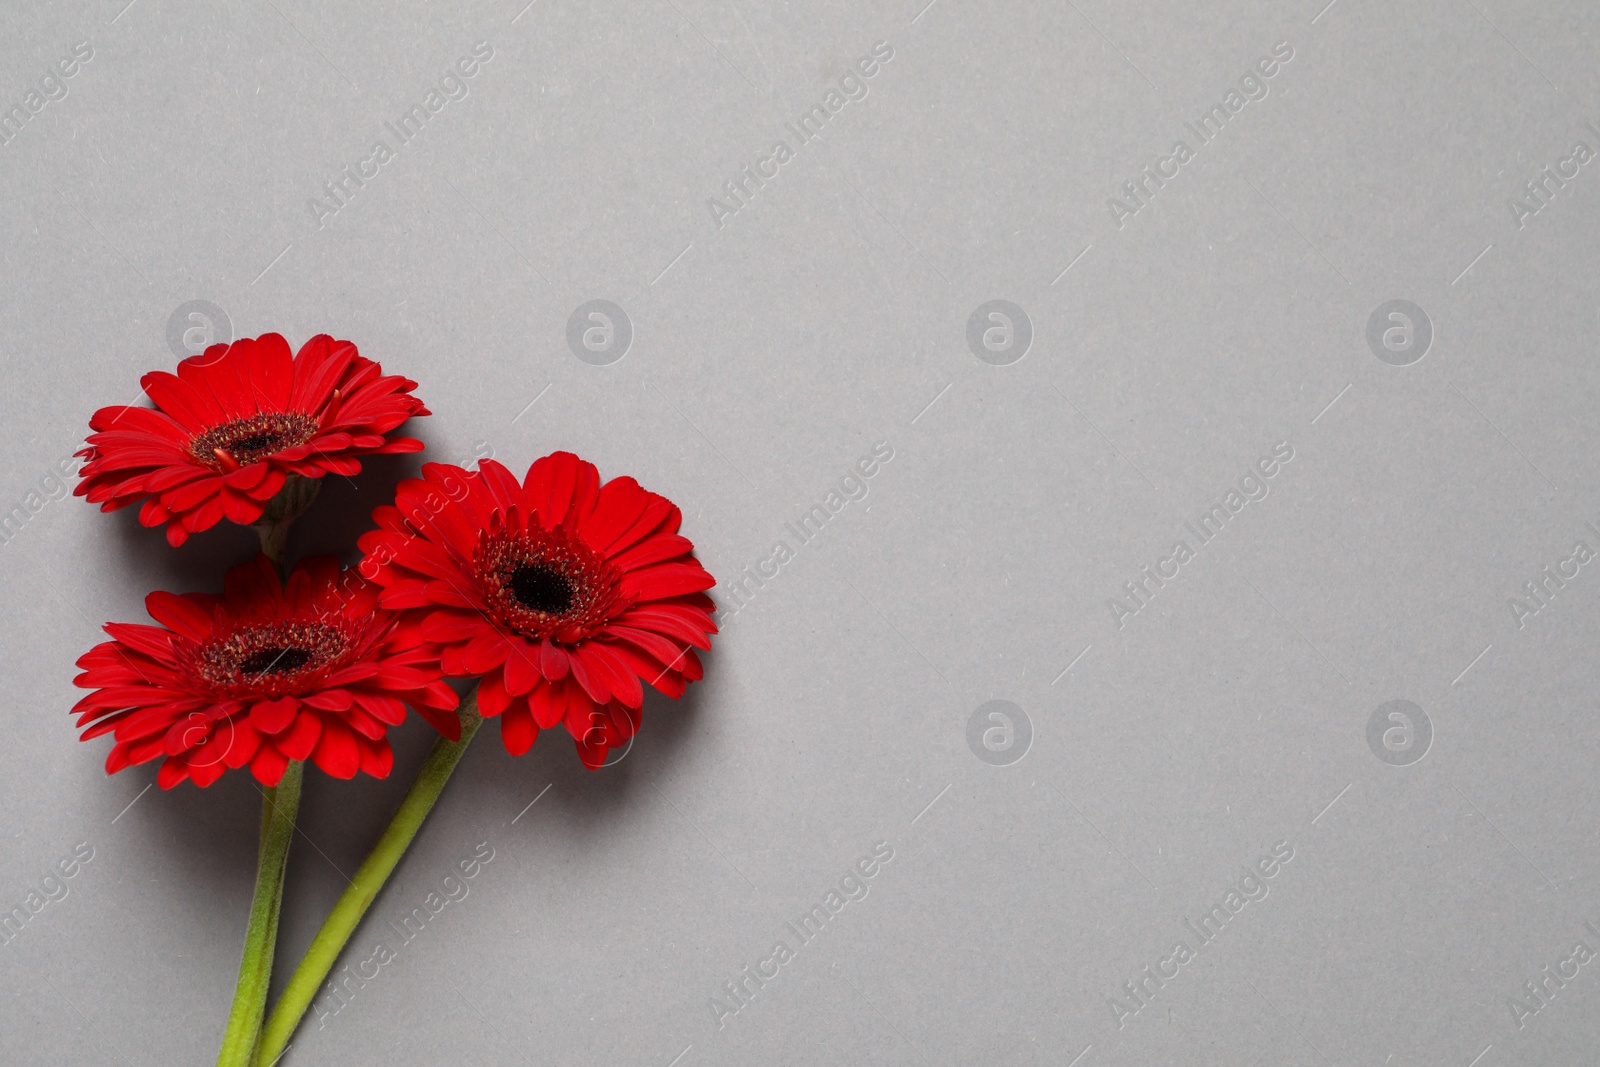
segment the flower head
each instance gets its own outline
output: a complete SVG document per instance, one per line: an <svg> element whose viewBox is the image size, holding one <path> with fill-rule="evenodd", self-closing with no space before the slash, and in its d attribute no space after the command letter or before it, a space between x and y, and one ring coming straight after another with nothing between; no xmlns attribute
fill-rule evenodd
<svg viewBox="0 0 1600 1067"><path fill-rule="evenodd" d="M395 504L374 511L379 528L362 536L362 572L383 588L381 604L404 613L404 627L435 649L446 676L482 676L477 699L482 715L500 717L503 743L514 756L527 752L541 729L564 725L586 766L601 766L609 749L624 744L639 728L644 683L674 698L703 673L694 649L710 648L712 600L703 592L716 582L693 555L693 544L677 533L682 515L672 503L623 476L602 484L595 466L569 453L556 452L533 463L520 483L504 465L485 459L474 473L443 464L424 464L421 477L400 483Z"/></svg>
<svg viewBox="0 0 1600 1067"><path fill-rule="evenodd" d="M167 789L188 778L204 788L229 768L247 767L262 784L276 785L289 760L310 760L333 777L350 778L360 771L379 778L387 776L393 759L386 731L404 721L407 702L444 735L458 738L457 699L426 654L404 643L397 615L378 608L378 590L329 556L301 560L283 583L265 555L228 571L222 595L153 593L146 598L147 611L160 625L110 623L104 628L111 637L80 658L76 685L93 690L73 707L84 741L110 732L116 740L106 763L108 773L165 756L157 781Z"/></svg>
<svg viewBox="0 0 1600 1067"><path fill-rule="evenodd" d="M181 361L175 374L154 370L140 380L155 408L116 406L102 408L90 419L91 434L79 455L87 459L75 491L108 512L142 501L139 519L146 526L166 525L167 538L174 547L225 518L240 524L255 523L290 476L318 479L329 473L352 475L361 470L359 456L421 451L421 441L389 434L411 417L430 414L411 392L417 383L400 376L383 376L379 364L360 356L352 343L320 335L309 340L294 357L282 335L271 333L208 348L204 354Z"/></svg>

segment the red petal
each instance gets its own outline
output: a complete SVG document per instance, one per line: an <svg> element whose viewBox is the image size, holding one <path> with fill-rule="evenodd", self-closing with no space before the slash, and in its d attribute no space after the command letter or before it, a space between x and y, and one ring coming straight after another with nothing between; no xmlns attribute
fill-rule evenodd
<svg viewBox="0 0 1600 1067"><path fill-rule="evenodd" d="M540 655L538 647L522 640L513 640L504 665L504 684L507 691L514 695L525 695L538 681L540 677L538 666Z"/></svg>
<svg viewBox="0 0 1600 1067"><path fill-rule="evenodd" d="M591 770L597 769L604 764L609 747L603 737L603 733L598 730L586 735L583 739L575 738L575 746L581 761L585 767Z"/></svg>
<svg viewBox="0 0 1600 1067"><path fill-rule="evenodd" d="M602 704L610 699L611 693L605 674L596 668L594 661L587 661L580 654L581 649L574 649L569 658L573 677L594 702Z"/></svg>
<svg viewBox="0 0 1600 1067"><path fill-rule="evenodd" d="M294 363L288 344L282 336L274 333L261 336L252 360L245 370L260 411L287 411L292 392Z"/></svg>
<svg viewBox="0 0 1600 1067"><path fill-rule="evenodd" d="M132 761L130 757L130 745L119 743L114 745L107 757L105 765L105 770L108 775L114 774L130 765Z"/></svg>
<svg viewBox="0 0 1600 1067"><path fill-rule="evenodd" d="M170 629L197 642L203 641L213 631L212 613L189 598L162 591L156 591L147 596L145 602L147 610L152 617Z"/></svg>
<svg viewBox="0 0 1600 1067"><path fill-rule="evenodd" d="M541 644L541 657L540 666L543 676L553 681L558 681L566 676L570 667L568 654L546 638Z"/></svg>
<svg viewBox="0 0 1600 1067"><path fill-rule="evenodd" d="M228 415L217 406L208 391L199 390L170 372L152 371L141 377L141 387L159 409L174 417L190 429L197 430L224 420Z"/></svg>
<svg viewBox="0 0 1600 1067"><path fill-rule="evenodd" d="M225 487L242 492L256 488L266 479L271 470L270 464L264 463L254 463L224 475L223 480Z"/></svg>
<svg viewBox="0 0 1600 1067"><path fill-rule="evenodd" d="M693 552L693 544L688 539L678 535L657 533L640 541L629 548L610 557L610 562L623 571L641 568L647 565L688 555Z"/></svg>
<svg viewBox="0 0 1600 1067"><path fill-rule="evenodd" d="M159 663L171 664L175 653L175 634L168 629L140 624L107 623L104 628L107 633L129 649L149 657ZM132 665L133 661L119 648L117 658L119 663Z"/></svg>
<svg viewBox="0 0 1600 1067"><path fill-rule="evenodd" d="M293 696L272 700L262 701L254 705L250 712L249 721L253 727L266 734L273 735L280 733L294 723L299 706L298 702Z"/></svg>
<svg viewBox="0 0 1600 1067"><path fill-rule="evenodd" d="M359 765L362 772L376 778L386 778L392 769L394 757L391 746L386 739L370 739L357 735L356 740L359 752Z"/></svg>
<svg viewBox="0 0 1600 1067"><path fill-rule="evenodd" d="M163 763L158 771L157 778L157 784L164 790L169 790L189 777L189 770L186 764L176 759L168 758Z"/></svg>
<svg viewBox="0 0 1600 1067"><path fill-rule="evenodd" d="M404 723L406 711L404 703L398 699L386 694L363 692L359 698L359 704L373 717L383 723L394 727Z"/></svg>
<svg viewBox="0 0 1600 1067"><path fill-rule="evenodd" d="M519 702L500 716L502 739L507 752L514 756L524 755L531 747L540 731L529 711L525 702Z"/></svg>
<svg viewBox="0 0 1600 1067"><path fill-rule="evenodd" d="M276 567L265 555L258 553L255 558L229 569L224 576L224 597L234 610L279 606L283 601L283 591Z"/></svg>
<svg viewBox="0 0 1600 1067"><path fill-rule="evenodd" d="M221 489L223 485L222 478L207 469L199 477L162 492L162 504L174 513L188 511L213 498Z"/></svg>
<svg viewBox="0 0 1600 1067"><path fill-rule="evenodd" d="M480 681L477 692L479 713L484 717L495 717L500 715L512 701L512 696L506 688L503 679L503 672L499 669L495 669L484 675Z"/></svg>
<svg viewBox="0 0 1600 1067"><path fill-rule="evenodd" d="M311 758L316 765L331 776L340 779L352 779L360 768L360 753L355 734L338 718L324 717L321 734Z"/></svg>
<svg viewBox="0 0 1600 1067"><path fill-rule="evenodd" d="M322 717L314 712L297 716L292 726L286 731L274 739L274 743L283 754L293 760L303 760L310 756L318 741L322 730Z"/></svg>
<svg viewBox="0 0 1600 1067"><path fill-rule="evenodd" d="M209 718L197 712L181 717L170 725L163 738L163 750L167 756L179 756L198 746L205 744L211 736L213 725Z"/></svg>
<svg viewBox="0 0 1600 1067"><path fill-rule="evenodd" d="M595 674L600 676L614 699L633 707L638 707L642 701L642 690L638 676L628 663L613 650L597 642L588 642L574 650L574 656L582 658Z"/></svg>
<svg viewBox="0 0 1600 1067"><path fill-rule="evenodd" d="M715 579L696 561L692 560L686 563L674 562L658 564L625 573L619 584L623 594L640 600L659 599L709 589L716 584Z"/></svg>
<svg viewBox="0 0 1600 1067"><path fill-rule="evenodd" d="M301 698L307 705L326 711L344 711L352 705L352 694L346 689L330 689L324 691L307 695Z"/></svg>
<svg viewBox="0 0 1600 1067"><path fill-rule="evenodd" d="M459 716L452 711L443 711L420 704L415 707L417 714L446 739L452 741L459 741L461 734L461 726Z"/></svg>
<svg viewBox="0 0 1600 1067"><path fill-rule="evenodd" d="M506 664L509 659L518 657L517 647L497 630L491 630L476 637L463 649L463 659L471 674L482 674L496 667Z"/></svg>
<svg viewBox="0 0 1600 1067"><path fill-rule="evenodd" d="M288 758L276 749L271 742L267 741L258 748L250 764L251 774L265 786L274 786L278 784L289 762Z"/></svg>
<svg viewBox="0 0 1600 1067"><path fill-rule="evenodd" d="M537 461L531 466L524 480L524 496L537 511L543 525L552 528L565 522L570 526L580 525L592 512L600 487L598 471L593 465L568 452L556 452Z"/></svg>
<svg viewBox="0 0 1600 1067"><path fill-rule="evenodd" d="M231 720L224 729L221 741L225 745L220 760L230 769L238 769L250 762L261 745L263 739L246 718Z"/></svg>
<svg viewBox="0 0 1600 1067"><path fill-rule="evenodd" d="M157 498L151 497L146 499L140 510L139 519L142 525L149 527L157 526L168 520L170 513L159 502Z"/></svg>
<svg viewBox="0 0 1600 1067"><path fill-rule="evenodd" d="M263 503L244 494L224 489L220 495L224 514L229 521L241 525L251 525L262 516L264 509Z"/></svg>
<svg viewBox="0 0 1600 1067"><path fill-rule="evenodd" d="M309 340L300 350L294 361L294 380L290 403L292 409L320 411L352 362L359 358L356 346L347 341L336 341L328 335L318 335Z"/></svg>
<svg viewBox="0 0 1600 1067"><path fill-rule="evenodd" d="M214 762L199 762L189 761L187 765L190 779L197 786L201 788L207 787L221 777L227 768L223 761L218 760Z"/></svg>
<svg viewBox="0 0 1600 1067"><path fill-rule="evenodd" d="M527 703L539 727L544 729L553 728L562 722L567 716L568 703L567 690L577 690L579 699L587 704L588 698L583 695L575 683L570 682L563 686L542 685L536 688L527 698Z"/></svg>
<svg viewBox="0 0 1600 1067"><path fill-rule="evenodd" d="M578 530L580 537L601 555L608 555L608 550L616 538L631 527L645 509L650 497L632 477L622 476L605 483L600 489L594 511Z"/></svg>

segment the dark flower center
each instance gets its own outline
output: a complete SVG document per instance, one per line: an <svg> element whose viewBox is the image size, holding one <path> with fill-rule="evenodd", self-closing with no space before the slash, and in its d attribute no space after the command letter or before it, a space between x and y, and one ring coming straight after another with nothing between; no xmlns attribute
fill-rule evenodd
<svg viewBox="0 0 1600 1067"><path fill-rule="evenodd" d="M566 576L545 563L529 563L517 567L510 576L508 585L514 599L523 606L533 611L555 614L563 613L571 606L573 598L573 585Z"/></svg>
<svg viewBox="0 0 1600 1067"><path fill-rule="evenodd" d="M302 667L312 660L312 652L299 648L287 647L285 648L266 648L251 654L239 664L238 669L242 674L250 675L273 674L286 674Z"/></svg>
<svg viewBox="0 0 1600 1067"><path fill-rule="evenodd" d="M265 451L277 451L284 436L280 433L269 432L250 435L234 442L231 451L238 453L251 453Z"/></svg>
<svg viewBox="0 0 1600 1067"><path fill-rule="evenodd" d="M197 435L189 446L191 455L201 463L214 469L223 469L225 462L218 453L225 453L236 465L245 466L258 462L274 454L307 442L318 433L319 423L315 417L301 413L262 413L213 427Z"/></svg>
<svg viewBox="0 0 1600 1067"><path fill-rule="evenodd" d="M536 640L546 638L571 643L590 636L626 607L618 590L619 573L588 546L562 529L550 530L534 526L524 531L483 534L474 567L481 592L491 615L507 629Z"/></svg>
<svg viewBox="0 0 1600 1067"><path fill-rule="evenodd" d="M246 625L221 635L198 648L196 670L211 685L232 696L276 696L303 691L348 661L354 647L353 634L346 628L320 621L288 621Z"/></svg>

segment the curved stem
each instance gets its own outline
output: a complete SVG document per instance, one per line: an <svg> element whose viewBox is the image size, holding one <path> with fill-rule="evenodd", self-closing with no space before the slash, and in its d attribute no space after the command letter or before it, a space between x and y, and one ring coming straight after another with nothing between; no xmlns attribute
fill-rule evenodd
<svg viewBox="0 0 1600 1067"><path fill-rule="evenodd" d="M277 936L285 871L301 793L303 763L295 761L289 763L278 785L265 789L264 794L257 876L234 997L217 1062L218 1067L248 1067L252 1063L265 1011Z"/></svg>
<svg viewBox="0 0 1600 1067"><path fill-rule="evenodd" d="M310 479L291 474L278 492L268 503L260 520L255 524L260 540L263 553L274 563L281 575L286 571L285 556L289 531L295 519L305 511L315 499L321 486L321 479Z"/></svg>
<svg viewBox="0 0 1600 1067"><path fill-rule="evenodd" d="M262 551L275 566L281 577L286 570L285 555L289 523L284 522L271 525L258 525L256 528L260 538Z"/></svg>
<svg viewBox="0 0 1600 1067"><path fill-rule="evenodd" d="M458 711L461 727L461 739L453 742L441 737L435 744L393 818L319 930L267 1020L255 1062L258 1067L270 1067L275 1064L365 914L416 835L482 721L477 711L476 689L463 698Z"/></svg>

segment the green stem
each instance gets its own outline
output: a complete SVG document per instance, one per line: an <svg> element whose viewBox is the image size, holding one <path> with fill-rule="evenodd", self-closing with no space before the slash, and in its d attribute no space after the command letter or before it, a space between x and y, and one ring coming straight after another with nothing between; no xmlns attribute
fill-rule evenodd
<svg viewBox="0 0 1600 1067"><path fill-rule="evenodd" d="M396 813L319 930L267 1020L255 1061L256 1067L271 1067L280 1058L295 1030L365 914L416 835L481 723L475 690L463 698L458 713L461 725L461 739L453 742L441 737L435 744Z"/></svg>
<svg viewBox="0 0 1600 1067"><path fill-rule="evenodd" d="M252 1063L265 1012L277 936L285 872L301 791L303 763L290 761L278 785L265 789L258 860L258 871L235 992L217 1063L219 1067L248 1067Z"/></svg>
<svg viewBox="0 0 1600 1067"><path fill-rule="evenodd" d="M277 567L281 574L286 570L285 557L288 533L293 523L314 501L322 484L320 479L309 479L292 473L278 492L268 503L261 518L254 524L260 538L262 550Z"/></svg>

